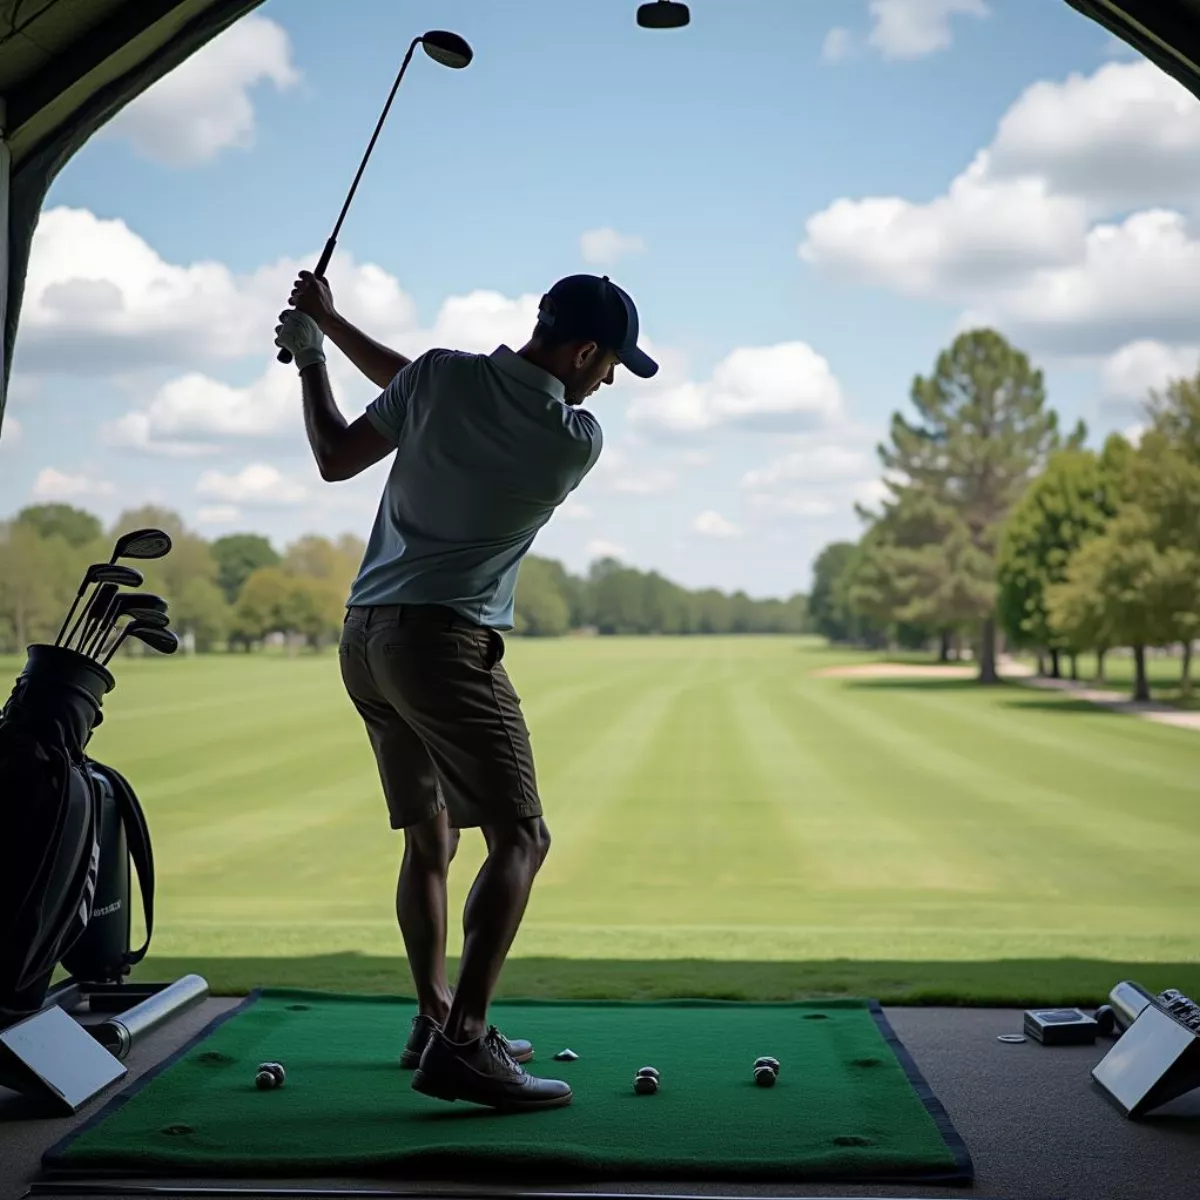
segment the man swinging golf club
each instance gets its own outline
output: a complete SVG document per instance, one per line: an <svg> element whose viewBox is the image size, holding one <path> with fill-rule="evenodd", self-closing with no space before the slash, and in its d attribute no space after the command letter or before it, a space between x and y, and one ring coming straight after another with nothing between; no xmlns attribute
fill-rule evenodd
<svg viewBox="0 0 1200 1200"><path fill-rule="evenodd" d="M601 427L581 403L613 378L619 364L645 379L658 367L637 345L638 317L630 296L606 278L579 274L559 280L543 298L532 337L518 352L502 345L488 355L433 348L412 361L372 340L338 315L325 280L302 271L276 330L276 345L291 353L299 370L308 440L324 480L346 480L389 455L394 456L362 565L349 597L340 650L342 680L364 722L375 754L392 826L405 832L395 906L420 1007L400 1063L417 1069L411 1086L431 1096L517 1110L560 1106L572 1100L568 1083L532 1077L521 1066L534 1055L530 1043L506 1039L487 1021L490 1000L549 846L528 732L516 693L502 665L503 631L511 629L519 563L553 513L595 465L602 447ZM462 828L481 827L488 853L464 907L464 947L457 984L451 991L446 978L447 877ZM325 335L382 391L361 416L348 424L335 403L325 365Z"/></svg>

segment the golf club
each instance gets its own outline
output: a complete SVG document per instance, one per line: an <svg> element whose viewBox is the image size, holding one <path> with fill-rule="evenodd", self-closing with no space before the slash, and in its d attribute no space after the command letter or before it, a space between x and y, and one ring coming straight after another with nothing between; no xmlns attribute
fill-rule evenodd
<svg viewBox="0 0 1200 1200"><path fill-rule="evenodd" d="M80 615L80 621L76 621L76 626L83 625L73 648L81 653L84 644L94 630L94 622L106 613L109 605L118 592L118 585L111 581L105 581L98 584ZM66 644L69 648L71 639L76 636L74 628Z"/></svg>
<svg viewBox="0 0 1200 1200"><path fill-rule="evenodd" d="M167 602L161 596L151 593L124 593L115 597L93 630L94 634L83 651L94 656L120 617L126 614L138 620L138 614L142 612L165 615L167 611Z"/></svg>
<svg viewBox="0 0 1200 1200"><path fill-rule="evenodd" d="M637 14L637 23L640 27L661 29L678 28L688 25L690 21L690 13L687 5L670 0L653 0L638 7Z"/></svg>
<svg viewBox="0 0 1200 1200"><path fill-rule="evenodd" d="M145 581L142 573L135 568L111 563L91 564L87 569L71 606L54 642L55 646L60 645L63 634L87 588L97 582L113 582L119 586L138 587ZM66 642L70 642L69 635Z"/></svg>
<svg viewBox="0 0 1200 1200"><path fill-rule="evenodd" d="M112 566L118 559L127 558L145 560L162 558L172 549L172 540L164 530L153 528L143 528L131 531L118 537L108 563L100 566ZM79 622L77 621L65 644L69 646ZM91 601L85 608L85 613L97 597L94 592Z"/></svg>
<svg viewBox="0 0 1200 1200"><path fill-rule="evenodd" d="M135 605L130 607L120 614L129 618L131 622L135 622L161 629L165 629L170 625L169 617L165 611ZM105 629L102 635L96 638L92 643L88 653L98 662L104 645L110 633L115 627L115 621Z"/></svg>
<svg viewBox="0 0 1200 1200"><path fill-rule="evenodd" d="M322 278L332 256L342 224L394 98L416 47L419 43L432 60L450 69L461 69L470 64L474 52L462 37L452 32L433 30L413 39L406 54L332 232L324 248L314 272L316 278ZM293 358L289 351L281 349L276 357L280 363L289 363Z"/></svg>
<svg viewBox="0 0 1200 1200"><path fill-rule="evenodd" d="M121 536L116 541L110 562L114 563L121 558L145 559L158 559L169 553L172 547L172 540L166 532L159 529L147 528L132 531Z"/></svg>
<svg viewBox="0 0 1200 1200"><path fill-rule="evenodd" d="M131 621L122 630L100 665L107 666L116 651L127 636L131 636L157 651L164 654L173 654L178 650L179 638L170 629L162 629L148 623L137 621Z"/></svg>

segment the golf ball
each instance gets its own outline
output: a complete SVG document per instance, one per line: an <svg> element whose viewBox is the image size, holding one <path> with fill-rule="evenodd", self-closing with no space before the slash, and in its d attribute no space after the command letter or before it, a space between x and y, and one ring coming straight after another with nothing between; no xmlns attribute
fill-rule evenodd
<svg viewBox="0 0 1200 1200"><path fill-rule="evenodd" d="M777 1076L780 1069L780 1064L778 1060L770 1056L761 1056L755 1062L754 1066L756 1070L762 1066L769 1067Z"/></svg>
<svg viewBox="0 0 1200 1200"><path fill-rule="evenodd" d="M658 1079L655 1075L646 1075L640 1074L635 1077L633 1086L636 1094L641 1095L653 1094L657 1091L659 1086Z"/></svg>
<svg viewBox="0 0 1200 1200"><path fill-rule="evenodd" d="M268 1069L263 1068L257 1072L255 1081L256 1085L259 1090L268 1090L276 1088L279 1086L277 1075Z"/></svg>
<svg viewBox="0 0 1200 1200"><path fill-rule="evenodd" d="M646 1066L639 1069L637 1073L638 1077L651 1077L658 1081L660 1077L658 1070L651 1066Z"/></svg>
<svg viewBox="0 0 1200 1200"><path fill-rule="evenodd" d="M773 1069L768 1065L762 1065L755 1069L754 1076L756 1084L761 1087L773 1087L776 1082L776 1075Z"/></svg>
<svg viewBox="0 0 1200 1200"><path fill-rule="evenodd" d="M275 1076L279 1087L284 1084L286 1077L286 1073L283 1064L279 1062L272 1061L272 1062L265 1064L266 1069L270 1070Z"/></svg>

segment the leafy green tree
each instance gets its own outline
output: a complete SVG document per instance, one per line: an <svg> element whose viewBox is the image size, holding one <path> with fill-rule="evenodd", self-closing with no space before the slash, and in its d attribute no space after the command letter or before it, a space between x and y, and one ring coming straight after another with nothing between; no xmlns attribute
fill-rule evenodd
<svg viewBox="0 0 1200 1200"><path fill-rule="evenodd" d="M514 632L530 636L548 637L561 636L569 631L571 614L569 602L560 589L560 582L565 573L560 564L540 557L528 556L520 565L514 605Z"/></svg>
<svg viewBox="0 0 1200 1200"><path fill-rule="evenodd" d="M70 505L57 503L30 506L18 511L16 522L31 529L41 538L61 537L68 545L77 548L87 546L99 540L102 535L102 524L96 516L89 512Z"/></svg>
<svg viewBox="0 0 1200 1200"><path fill-rule="evenodd" d="M243 585L232 614L231 639L248 650L254 643L260 642L271 633L287 631L288 623L287 605L294 581L280 566L259 568L250 575Z"/></svg>
<svg viewBox="0 0 1200 1200"><path fill-rule="evenodd" d="M282 558L264 535L252 533L234 533L218 538L211 544L210 551L218 566L217 582L228 604L235 604L242 586L250 575L259 568L278 565Z"/></svg>
<svg viewBox="0 0 1200 1200"><path fill-rule="evenodd" d="M946 633L941 640L943 656L948 656L949 635L955 628L972 623L980 607L988 602L994 585L990 561L981 553L955 511L928 494L915 489L903 489L884 505L861 539L846 580L846 608L872 624L870 641L878 642L880 632L896 640L903 626L908 638L919 631Z"/></svg>
<svg viewBox="0 0 1200 1200"><path fill-rule="evenodd" d="M1166 559L1153 542L1153 518L1137 505L1125 506L1109 523L1104 533L1085 541L1069 561L1064 581L1047 587L1046 601L1052 629L1075 645L1132 646L1136 674L1133 699L1143 701L1150 698L1145 655L1146 647L1166 644L1177 639L1179 626L1173 611L1172 592L1176 590L1178 563Z"/></svg>
<svg viewBox="0 0 1200 1200"><path fill-rule="evenodd" d="M196 650L203 653L211 651L228 636L232 621L232 611L221 588L210 580L198 577L187 581L171 604L169 609L172 626L182 635L189 633L194 637Z"/></svg>
<svg viewBox="0 0 1200 1200"><path fill-rule="evenodd" d="M23 653L29 644L52 641L65 616L79 581L77 557L62 537L43 538L29 525L12 521L0 524L0 639L8 652Z"/></svg>
<svg viewBox="0 0 1200 1200"><path fill-rule="evenodd" d="M910 396L917 418L913 423L897 411L892 418L889 443L878 450L893 495L914 490L955 515L955 543L942 574L959 574L959 579L942 579L940 593L968 605L971 620L978 625L979 681L996 682L996 619L995 564L1001 528L1029 481L1042 469L1049 455L1063 445L1056 413L1047 407L1043 378L1026 357L992 329L977 329L961 334L938 358L932 376L915 378ZM961 619L961 612L948 610L933 617L940 624ZM1085 432L1081 424L1066 441L1070 447L1082 444Z"/></svg>
<svg viewBox="0 0 1200 1200"><path fill-rule="evenodd" d="M833 643L850 641L852 614L842 609L839 584L855 557L857 548L855 543L843 541L827 544L818 555L812 566L812 580L808 603L813 630Z"/></svg>
<svg viewBox="0 0 1200 1200"><path fill-rule="evenodd" d="M288 575L286 589L282 596L275 620L276 631L303 636L310 647L316 650L336 638L340 630L344 601L340 588L332 580Z"/></svg>
<svg viewBox="0 0 1200 1200"><path fill-rule="evenodd" d="M1059 650L1075 652L1090 646L1065 643L1051 628L1045 600L1047 587L1064 581L1070 558L1086 540L1101 533L1119 508L1122 478L1107 467L1111 460L1122 460L1118 472L1125 470L1118 439L1109 441L1104 457L1086 449L1066 449L1053 455L1041 475L1030 485L1005 522L998 555L998 612L1002 626L1015 643L1050 650L1053 677L1059 677Z"/></svg>

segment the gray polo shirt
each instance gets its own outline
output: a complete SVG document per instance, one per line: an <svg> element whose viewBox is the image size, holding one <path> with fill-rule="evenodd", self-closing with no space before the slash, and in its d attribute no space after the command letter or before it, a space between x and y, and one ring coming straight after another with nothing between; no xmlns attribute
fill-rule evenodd
<svg viewBox="0 0 1200 1200"><path fill-rule="evenodd" d="M563 383L502 345L489 355L434 349L409 363L367 409L368 419L398 445L363 561L347 603L352 606L416 603L444 605L481 624L500 629L512 629L514 592L520 561L555 510L595 464L602 448L602 430L591 412L565 404Z"/></svg>

